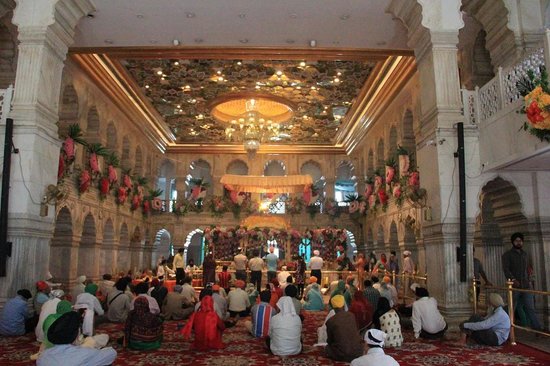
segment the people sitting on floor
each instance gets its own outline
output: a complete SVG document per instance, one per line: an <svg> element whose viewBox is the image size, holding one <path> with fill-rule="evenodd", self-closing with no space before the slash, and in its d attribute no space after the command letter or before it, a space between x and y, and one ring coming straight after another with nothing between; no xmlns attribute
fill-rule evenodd
<svg viewBox="0 0 550 366"><path fill-rule="evenodd" d="M416 287L415 292L417 299L412 306L412 320L415 338L436 339L442 338L447 328L447 324L438 309L437 300L429 295L428 289L421 287Z"/></svg>
<svg viewBox="0 0 550 366"><path fill-rule="evenodd" d="M223 320L219 318L217 314L214 310L214 303L212 297L207 295L202 298L199 310L193 313L191 317L181 332L185 340L189 339L191 333L193 330L195 334L194 341L191 346L194 349L200 351L206 351L212 349L220 349L225 347L222 341L222 334L225 327Z"/></svg>
<svg viewBox="0 0 550 366"><path fill-rule="evenodd" d="M384 297L380 297L377 309L373 317L373 327L386 333L386 338L385 343L387 347L400 347L403 342L403 336L401 330L400 319L398 314L390 305L388 299Z"/></svg>
<svg viewBox="0 0 550 366"><path fill-rule="evenodd" d="M326 322L327 338L327 345L325 348L326 355L332 360L350 362L354 359L360 357L363 353L363 341L359 333L356 323L354 315L345 310L345 298L341 295L334 295L331 300L331 305L336 314Z"/></svg>
<svg viewBox="0 0 550 366"><path fill-rule="evenodd" d="M376 311L378 305L378 301L380 297L380 292L372 286L372 282L369 278L364 281L364 291L363 291L367 300L373 306L373 310Z"/></svg>
<svg viewBox="0 0 550 366"><path fill-rule="evenodd" d="M266 338L266 343L268 347L274 355L282 356L295 355L300 353L302 349L301 337L302 327L302 323L299 316L296 313L294 305L290 297L284 296L278 300L277 305L280 312L271 318L268 338Z"/></svg>
<svg viewBox="0 0 550 366"><path fill-rule="evenodd" d="M85 283L87 279L85 275L80 275L82 276L77 277L75 285L73 285L71 292L71 300L73 304L75 303L76 299L80 294L84 292L85 288Z"/></svg>
<svg viewBox="0 0 550 366"><path fill-rule="evenodd" d="M62 300L57 303L56 307L56 311L54 314L50 314L44 321L42 325L43 330L44 334L44 338L39 352L43 351L43 350L48 348L53 347L53 343L48 339L47 334L48 336L48 331L52 324L64 314L69 312L73 310L71 303L66 300Z"/></svg>
<svg viewBox="0 0 550 366"><path fill-rule="evenodd" d="M192 303L182 294L182 285L175 285L173 292L168 293L164 301L163 308L163 315L166 320L180 320L187 319L194 311L194 307Z"/></svg>
<svg viewBox="0 0 550 366"><path fill-rule="evenodd" d="M344 292L344 296L347 305L349 309L349 305L350 306L353 299L354 295L357 290L357 288L355 285L355 276L351 275L349 275L346 279L346 291Z"/></svg>
<svg viewBox="0 0 550 366"><path fill-rule="evenodd" d="M185 276L183 280L181 293L189 303L193 304L193 307L199 300L195 290L192 285L192 278L189 276Z"/></svg>
<svg viewBox="0 0 550 366"><path fill-rule="evenodd" d="M227 265L223 265L222 270L221 272L217 273L216 278L217 276L217 282L219 282L219 284L224 290L226 294L228 294L230 290L230 286L233 280L233 278L232 274L228 271L228 267Z"/></svg>
<svg viewBox="0 0 550 366"><path fill-rule="evenodd" d="M291 298L296 312L300 317L303 321L303 316L301 315L302 305L300 301L299 301L297 297L298 293L298 290L296 286L292 284L288 284L285 288L285 296L287 296Z"/></svg>
<svg viewBox="0 0 550 366"><path fill-rule="evenodd" d="M281 270L277 275L277 279L281 288L284 290L288 282L287 281L289 276L290 276L291 282L289 283L292 283L292 277L288 271L287 266L283 266L282 265Z"/></svg>
<svg viewBox="0 0 550 366"><path fill-rule="evenodd" d="M33 303L36 317L38 318L39 315L41 311L42 305L50 299L50 295L51 289L45 281L38 281L36 284L36 288L37 292L34 298L34 299Z"/></svg>
<svg viewBox="0 0 550 366"><path fill-rule="evenodd" d="M156 314L160 314L160 309L159 305L155 299L149 295L147 293L149 289L149 284L146 282L142 282L135 285L134 292L136 296L132 301L130 305L130 310L133 310L135 301L141 297L145 298L148 302L151 313Z"/></svg>
<svg viewBox="0 0 550 366"><path fill-rule="evenodd" d="M384 276L383 280L378 291L380 292L381 296L386 297L389 301L391 307L393 307L397 304L398 300L397 295L397 291L393 285L391 283L391 278L388 276Z"/></svg>
<svg viewBox="0 0 550 366"><path fill-rule="evenodd" d="M107 317L108 321L118 323L122 323L126 321L128 314L130 310L130 306L132 298L132 295L126 292L127 290L129 280L125 277L121 277L115 284L113 290L108 293L106 302L107 310Z"/></svg>
<svg viewBox="0 0 550 366"><path fill-rule="evenodd" d="M230 291L228 295L228 308L231 318L235 318L238 314L239 317L244 317L248 315L251 307L250 301L248 295L244 290L245 286L245 282L242 280L236 280L235 283L235 288Z"/></svg>
<svg viewBox="0 0 550 366"><path fill-rule="evenodd" d="M95 296L99 287L95 283L91 283L85 286L85 292L77 296L74 309L84 309L84 317L82 329L82 333L86 336L94 336L94 325L98 321L95 319L95 315L100 316L104 315L104 310L96 296Z"/></svg>
<svg viewBox="0 0 550 366"><path fill-rule="evenodd" d="M271 297L271 290L263 290L260 294L260 303L253 305L251 309L251 320L245 321L244 326L254 337L259 338L263 338L268 336L271 318L276 315L276 310L269 304Z"/></svg>
<svg viewBox="0 0 550 366"><path fill-rule="evenodd" d="M330 309L324 320L323 324L319 327L318 326L317 333L318 339L316 344L314 345L317 346L323 346L323 347L327 345L327 330L326 325L327 321L335 315L335 313L334 309Z"/></svg>
<svg viewBox="0 0 550 366"><path fill-rule="evenodd" d="M371 276L372 287L378 291L381 285L378 276Z"/></svg>
<svg viewBox="0 0 550 366"><path fill-rule="evenodd" d="M484 318L475 313L468 321L461 324L460 328L462 331L461 343L466 344L468 339L471 339L477 343L490 346L500 346L508 339L511 325L510 318L506 311L503 309L504 305L504 301L500 295L495 293L490 293L488 300L491 307L488 312L488 315Z"/></svg>
<svg viewBox="0 0 550 366"><path fill-rule="evenodd" d="M373 313L374 313L372 305L367 301L363 292L361 291L356 291L350 307L348 311L355 316L356 324L360 334L364 334L368 327L370 327L372 323Z"/></svg>
<svg viewBox="0 0 550 366"><path fill-rule="evenodd" d="M215 305L214 307L216 312L220 318L224 321L229 317L227 300L223 297L220 293L222 290L220 286L216 284L215 283L212 287L212 297Z"/></svg>
<svg viewBox="0 0 550 366"><path fill-rule="evenodd" d="M156 300L159 307L159 308L163 305L164 300L168 293L168 289L163 285L163 281L160 280L156 278L155 278L151 281L151 285L150 296L152 297Z"/></svg>
<svg viewBox="0 0 550 366"><path fill-rule="evenodd" d="M253 283L248 283L246 286L245 291L247 294L248 295L250 304L254 304L257 302L257 298L259 295L259 293L256 287Z"/></svg>
<svg viewBox="0 0 550 366"><path fill-rule="evenodd" d="M111 274L104 274L102 277L102 281L100 281L99 286L99 291L101 294L104 301L106 301L106 299L108 295L114 288L115 283Z"/></svg>
<svg viewBox="0 0 550 366"><path fill-rule="evenodd" d="M36 338L38 342L42 342L44 339L43 323L48 316L56 313L57 304L65 298L65 294L63 290L57 289L50 292L52 298L45 302L42 307L38 320L38 322L35 328L35 332Z"/></svg>
<svg viewBox="0 0 550 366"><path fill-rule="evenodd" d="M37 360L37 366L51 366L56 365L77 366L81 365L96 366L110 365L114 362L117 356L117 352L111 347L100 349L91 348L73 345L79 334L79 330L81 323L81 315L73 311L68 311L53 322L49 327L47 333L47 338L54 345L42 352Z"/></svg>
<svg viewBox="0 0 550 366"><path fill-rule="evenodd" d="M332 291L331 296L329 300L329 308L332 308L332 304L330 300L334 297L338 295L340 295L344 297L345 300L346 286L344 280L339 280L335 289ZM345 305L345 309L347 312L349 306L346 302Z"/></svg>
<svg viewBox="0 0 550 366"><path fill-rule="evenodd" d="M284 294L282 289L277 278L273 278L269 284L268 285L271 292L271 298L270 303L272 307L274 307L278 312L279 310L276 305L278 301Z"/></svg>
<svg viewBox="0 0 550 366"><path fill-rule="evenodd" d="M385 345L385 340L387 336L384 332L376 329L370 329L365 333L364 340L368 346L368 350L366 354L360 357L355 359L351 362L351 366L399 366L399 363L392 357L385 354L383 348Z"/></svg>
<svg viewBox="0 0 550 366"><path fill-rule="evenodd" d="M317 277L313 276L310 276L306 283L308 283L303 293L303 299L306 299L307 295L309 291L313 286L314 283L317 283Z"/></svg>
<svg viewBox="0 0 550 366"><path fill-rule="evenodd" d="M163 337L163 322L157 313L151 312L150 305L147 299L142 296L138 296L134 302L134 309L129 314L125 324L124 337L124 346L132 349L143 350L149 350L158 349L161 345Z"/></svg>
<svg viewBox="0 0 550 366"><path fill-rule="evenodd" d="M316 311L321 311L325 309L325 307L322 296L320 286L318 285L316 277L312 276L310 279L310 285L306 288L307 292L305 292L305 301L303 305L303 310Z"/></svg>
<svg viewBox="0 0 550 366"><path fill-rule="evenodd" d="M3 307L1 316L0 317L0 335L5 336L20 336L32 331L36 323L32 321L34 317L34 312L29 310L28 306L28 302L32 297L31 292L27 289L19 289L15 297L8 300Z"/></svg>

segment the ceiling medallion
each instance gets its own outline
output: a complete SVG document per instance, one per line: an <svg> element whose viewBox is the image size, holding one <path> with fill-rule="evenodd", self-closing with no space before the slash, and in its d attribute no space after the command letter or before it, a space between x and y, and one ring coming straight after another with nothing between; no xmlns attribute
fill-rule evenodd
<svg viewBox="0 0 550 366"><path fill-rule="evenodd" d="M287 99L270 94L260 93L250 93L245 92L227 94L217 98L209 104L211 116L219 122L228 125L225 129L225 134L228 141L237 141L242 142L246 151L253 154L259 149L261 142L275 142L289 136L290 126L286 124L293 120L296 106Z"/></svg>

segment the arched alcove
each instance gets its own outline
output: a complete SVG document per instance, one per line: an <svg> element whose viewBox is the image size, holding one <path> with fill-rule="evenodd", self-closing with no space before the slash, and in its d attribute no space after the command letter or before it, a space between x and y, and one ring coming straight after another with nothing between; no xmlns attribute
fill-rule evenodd
<svg viewBox="0 0 550 366"><path fill-rule="evenodd" d="M388 241L390 251L393 250L397 251L399 246L398 235L398 231L397 224L392 220L392 221L390 225L389 239L389 243Z"/></svg>
<svg viewBox="0 0 550 366"><path fill-rule="evenodd" d="M192 162L189 167L188 174L186 179L186 183L189 188L193 188L193 184L191 182L192 179L202 179L203 183L208 183L207 191L207 195L213 195L212 173L212 169L210 163L203 159L199 159Z"/></svg>
<svg viewBox="0 0 550 366"><path fill-rule="evenodd" d="M88 141L93 143L100 142L100 138L99 134L100 128L100 120L97 108L94 106L89 109L87 117L86 133L86 137Z"/></svg>
<svg viewBox="0 0 550 366"><path fill-rule="evenodd" d="M134 272L143 270L143 254L143 247L142 242L143 240L141 231L140 226L135 226L132 235L130 239L130 256L131 260L130 264L131 268Z"/></svg>
<svg viewBox="0 0 550 366"><path fill-rule="evenodd" d="M127 271L131 269L130 264L129 253L130 241L128 227L126 223L122 223L119 236L119 247L117 261L117 271L126 273Z"/></svg>
<svg viewBox="0 0 550 366"><path fill-rule="evenodd" d="M238 175L248 175L249 169L248 165L242 160L238 159L235 159L230 162L227 166L226 171L227 174Z"/></svg>
<svg viewBox="0 0 550 366"><path fill-rule="evenodd" d="M376 247L378 250L382 250L383 251L385 245L384 234L384 227L381 225L379 225L377 230Z"/></svg>
<svg viewBox="0 0 550 366"><path fill-rule="evenodd" d="M415 161L416 153L416 140L414 131L413 120L413 115L410 110L406 110L403 117L402 124L402 137L401 146L407 150L412 159L411 160Z"/></svg>
<svg viewBox="0 0 550 366"><path fill-rule="evenodd" d="M134 166L134 173L138 176L143 176L143 158L142 151L140 146L137 146L136 148L134 160L135 165Z"/></svg>
<svg viewBox="0 0 550 366"><path fill-rule="evenodd" d="M99 271L100 275L108 273L112 275L115 269L116 265L115 235L113 222L111 218L108 218L105 222L103 230L103 240L100 249Z"/></svg>
<svg viewBox="0 0 550 366"><path fill-rule="evenodd" d="M385 157L384 152L385 154L385 148L384 141L385 140L381 139L378 141L376 154L377 162L376 169L380 169L382 172L385 166Z"/></svg>
<svg viewBox="0 0 550 366"><path fill-rule="evenodd" d="M60 97L59 111L58 134L61 138L67 136L68 131L70 125L78 123L78 119L79 103L78 96L73 86L69 84L64 87Z"/></svg>
<svg viewBox="0 0 550 366"><path fill-rule="evenodd" d="M171 246L172 241L170 232L165 228L158 230L155 236L155 240L153 245L153 249L152 258L153 263L157 263L158 260L163 257L166 259L174 255L173 250Z"/></svg>
<svg viewBox="0 0 550 366"><path fill-rule="evenodd" d="M395 125L392 125L390 129L389 136L388 158L395 157L397 152L398 138L398 134L397 129Z"/></svg>
<svg viewBox="0 0 550 366"><path fill-rule="evenodd" d="M335 198L339 203L339 205L346 205L349 203L345 202L348 196L353 196L357 194L357 179L355 175L355 167L350 161L344 160L345 161L340 161L336 168L335 193Z"/></svg>
<svg viewBox="0 0 550 366"><path fill-rule="evenodd" d="M174 162L168 159L164 159L160 165L156 184L156 188L162 190L163 194L162 198L165 200L170 201L177 199L176 180L176 168ZM170 210L171 208L171 202L170 204Z"/></svg>
<svg viewBox="0 0 550 366"><path fill-rule="evenodd" d="M286 171L286 167L283 161L277 160L269 160L269 161L265 163L263 173L264 176L285 176L287 175Z"/></svg>
<svg viewBox="0 0 550 366"><path fill-rule="evenodd" d="M49 269L51 273L55 278L64 283L67 283L75 277L76 277L76 273L71 273L71 261L73 248L72 244L73 238L73 229L71 212L68 207L64 207L59 210L56 218L53 236L51 242L50 248Z"/></svg>
<svg viewBox="0 0 550 366"><path fill-rule="evenodd" d="M127 170L131 169L130 150L131 148L130 143L130 139L128 135L127 135L123 137L122 144L122 150L120 162L122 170Z"/></svg>
<svg viewBox="0 0 550 366"><path fill-rule="evenodd" d="M322 172L321 165L317 162L313 160L308 160L301 166L300 170L300 174L305 175L310 175L312 179L313 184L316 188L321 190L319 193L319 200L322 200L324 196L325 178Z"/></svg>
<svg viewBox="0 0 550 366"><path fill-rule="evenodd" d="M117 130L114 123L110 121L107 127L106 144L107 149L108 149L112 152L116 152L119 157L118 140Z"/></svg>
<svg viewBox="0 0 550 366"><path fill-rule="evenodd" d="M99 247L97 244L95 219L92 213L88 213L85 218L83 223L83 227L78 256L78 269L77 271L78 275L85 275L89 278L96 279L99 277Z"/></svg>
<svg viewBox="0 0 550 366"><path fill-rule="evenodd" d="M375 168L374 165L374 154L372 148L370 148L368 152L367 163L367 176L369 177L373 177Z"/></svg>

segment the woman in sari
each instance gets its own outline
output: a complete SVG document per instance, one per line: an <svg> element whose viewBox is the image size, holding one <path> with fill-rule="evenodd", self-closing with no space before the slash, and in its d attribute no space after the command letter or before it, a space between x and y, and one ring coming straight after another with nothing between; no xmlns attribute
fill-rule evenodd
<svg viewBox="0 0 550 366"><path fill-rule="evenodd" d="M158 315L151 313L147 299L143 297L136 297L134 304L134 310L131 310L126 321L124 342L126 346L132 349L143 350L149 350L158 349L161 345L163 334L163 323L161 319Z"/></svg>
<svg viewBox="0 0 550 366"><path fill-rule="evenodd" d="M307 294L305 299L306 301L303 306L303 310L316 311L320 311L324 310L324 304L322 295L320 291L320 286L315 282L310 288Z"/></svg>
<svg viewBox="0 0 550 366"><path fill-rule="evenodd" d="M212 296L205 296L201 301L201 305L198 311L193 314L190 319L181 332L185 340L189 339L192 330L194 330L195 334L194 342L191 344L192 348L198 351L207 351L211 349L221 349L225 347L222 341L222 334L225 327L224 323L219 317L215 311Z"/></svg>

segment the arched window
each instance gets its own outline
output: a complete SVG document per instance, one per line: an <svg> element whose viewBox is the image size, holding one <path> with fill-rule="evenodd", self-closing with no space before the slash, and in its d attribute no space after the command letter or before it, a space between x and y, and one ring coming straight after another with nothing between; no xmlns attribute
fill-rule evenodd
<svg viewBox="0 0 550 366"><path fill-rule="evenodd" d="M298 248L298 254L302 256L307 264L309 262L311 258L311 240L308 238L303 238Z"/></svg>
<svg viewBox="0 0 550 366"><path fill-rule="evenodd" d="M163 198L164 202L162 210L171 212L173 207L173 203L177 198L176 182L175 173L175 166L173 162L167 159L162 162L160 167L156 188L163 191Z"/></svg>
<svg viewBox="0 0 550 366"><path fill-rule="evenodd" d="M240 160L234 160L227 166L226 171L227 174L238 175L248 175L249 170L248 166L244 161Z"/></svg>
<svg viewBox="0 0 550 366"><path fill-rule="evenodd" d="M324 190L326 182L321 170L320 164L312 160L309 160L302 165L300 171L301 175L310 175L312 178L314 188L318 190L318 198L316 204L320 204L324 197Z"/></svg>
<svg viewBox="0 0 550 366"><path fill-rule="evenodd" d="M211 167L209 163L205 160L199 159L191 163L189 167L189 172L186 178L186 183L190 190L195 185L191 182L194 180L202 179L203 183L208 183L207 191L206 189L208 195L212 195L213 191L212 182Z"/></svg>
<svg viewBox="0 0 550 366"><path fill-rule="evenodd" d="M382 139L380 139L377 146L377 164L376 168L379 169L384 169L385 165L385 161L384 148L385 150L384 144L384 140Z"/></svg>
<svg viewBox="0 0 550 366"><path fill-rule="evenodd" d="M357 186L356 178L354 174L354 167L351 162L347 161L341 161L337 168L336 172L335 191L335 199L338 203L339 206L346 206L350 204L347 201L349 197L358 195L356 190Z"/></svg>

